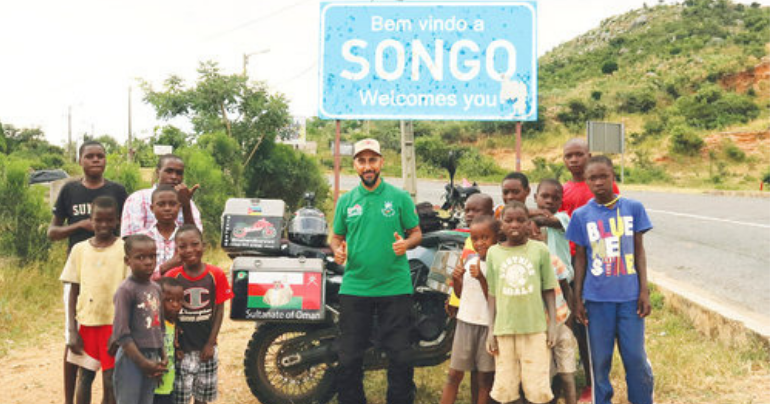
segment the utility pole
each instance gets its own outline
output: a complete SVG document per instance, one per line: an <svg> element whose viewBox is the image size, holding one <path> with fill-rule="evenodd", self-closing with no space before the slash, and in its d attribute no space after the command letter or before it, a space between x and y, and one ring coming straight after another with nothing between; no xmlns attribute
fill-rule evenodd
<svg viewBox="0 0 770 404"><path fill-rule="evenodd" d="M67 148L70 158L73 162L77 160L74 154L74 149L72 141L72 110L71 106L68 106L68 139Z"/></svg>
<svg viewBox="0 0 770 404"><path fill-rule="evenodd" d="M415 154L414 143L413 122L401 120L400 122L401 134L401 146L402 168L403 187L410 195L416 203L416 175Z"/></svg>
<svg viewBox="0 0 770 404"><path fill-rule="evenodd" d="M335 205L336 205L340 192L340 175L341 167L340 169L341 161L340 155L341 129L341 124L340 120L335 120L335 130L334 155L334 181L333 198Z"/></svg>
<svg viewBox="0 0 770 404"><path fill-rule="evenodd" d="M400 120L401 136L402 170L403 187L410 195L416 203L416 176L415 153L414 145L413 122Z"/></svg>
<svg viewBox="0 0 770 404"><path fill-rule="evenodd" d="M128 144L127 148L128 152L128 163L132 162L133 158L132 125L132 88L129 84L128 93Z"/></svg>
<svg viewBox="0 0 770 404"><path fill-rule="evenodd" d="M249 58L252 56L263 54L270 52L270 48L267 48L251 53L244 53L243 56L243 63L242 72L243 76L248 77L248 66Z"/></svg>
<svg viewBox="0 0 770 404"><path fill-rule="evenodd" d="M515 170L520 173L521 169L521 144L522 142L521 137L521 133L522 125L521 121L517 121L515 128Z"/></svg>

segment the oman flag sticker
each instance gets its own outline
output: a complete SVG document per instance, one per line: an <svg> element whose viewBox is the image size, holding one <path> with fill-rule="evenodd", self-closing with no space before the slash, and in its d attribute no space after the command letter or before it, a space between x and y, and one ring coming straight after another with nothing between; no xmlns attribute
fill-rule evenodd
<svg viewBox="0 0 770 404"><path fill-rule="evenodd" d="M258 272L254 271L249 273L248 300L247 307L252 309L285 310L320 310L322 293L322 272Z"/></svg>

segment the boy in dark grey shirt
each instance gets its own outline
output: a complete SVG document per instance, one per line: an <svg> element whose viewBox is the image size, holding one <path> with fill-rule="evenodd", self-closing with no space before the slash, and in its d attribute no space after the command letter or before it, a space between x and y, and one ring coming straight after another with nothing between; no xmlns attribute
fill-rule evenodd
<svg viewBox="0 0 770 404"><path fill-rule="evenodd" d="M152 404L155 390L158 380L166 370L167 360L163 347L163 327L161 305L161 291L158 285L149 280L155 268L156 248L154 240L145 235L132 235L125 239L125 262L131 269L132 275L123 282L114 296L115 312L113 327L113 339L120 347L117 353L113 382L117 404Z"/></svg>

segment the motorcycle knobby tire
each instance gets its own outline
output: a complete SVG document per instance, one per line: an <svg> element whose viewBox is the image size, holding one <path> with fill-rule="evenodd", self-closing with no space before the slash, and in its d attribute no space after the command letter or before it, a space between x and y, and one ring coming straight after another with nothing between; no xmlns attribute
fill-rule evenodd
<svg viewBox="0 0 770 404"><path fill-rule="evenodd" d="M253 395L263 404L325 404L335 395L335 369L332 365L323 364L312 366L305 369L283 369L280 365L278 359L283 355L291 352L285 350L302 349L301 345L297 347L292 346L292 339L315 329L313 325L303 324L264 323L259 325L253 334L245 353L244 364L246 380Z"/></svg>

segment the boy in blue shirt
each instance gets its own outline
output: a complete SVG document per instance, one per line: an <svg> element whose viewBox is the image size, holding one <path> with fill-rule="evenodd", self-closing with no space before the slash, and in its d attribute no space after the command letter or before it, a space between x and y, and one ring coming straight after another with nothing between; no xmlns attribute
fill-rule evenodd
<svg viewBox="0 0 770 404"><path fill-rule="evenodd" d="M604 156L595 156L588 161L585 171L586 182L594 196L588 203L574 212L567 230L567 238L576 244L575 268L575 315L577 320L587 326L593 377L593 403L598 404L610 404L613 392L609 379L614 345L616 338L627 375L628 399L632 404L651 404L653 400L653 374L644 347L644 317L649 315L651 308L647 282L646 257L643 242L643 234L651 229L652 225L642 204L637 201L621 197L613 192L614 175L612 161Z"/></svg>

